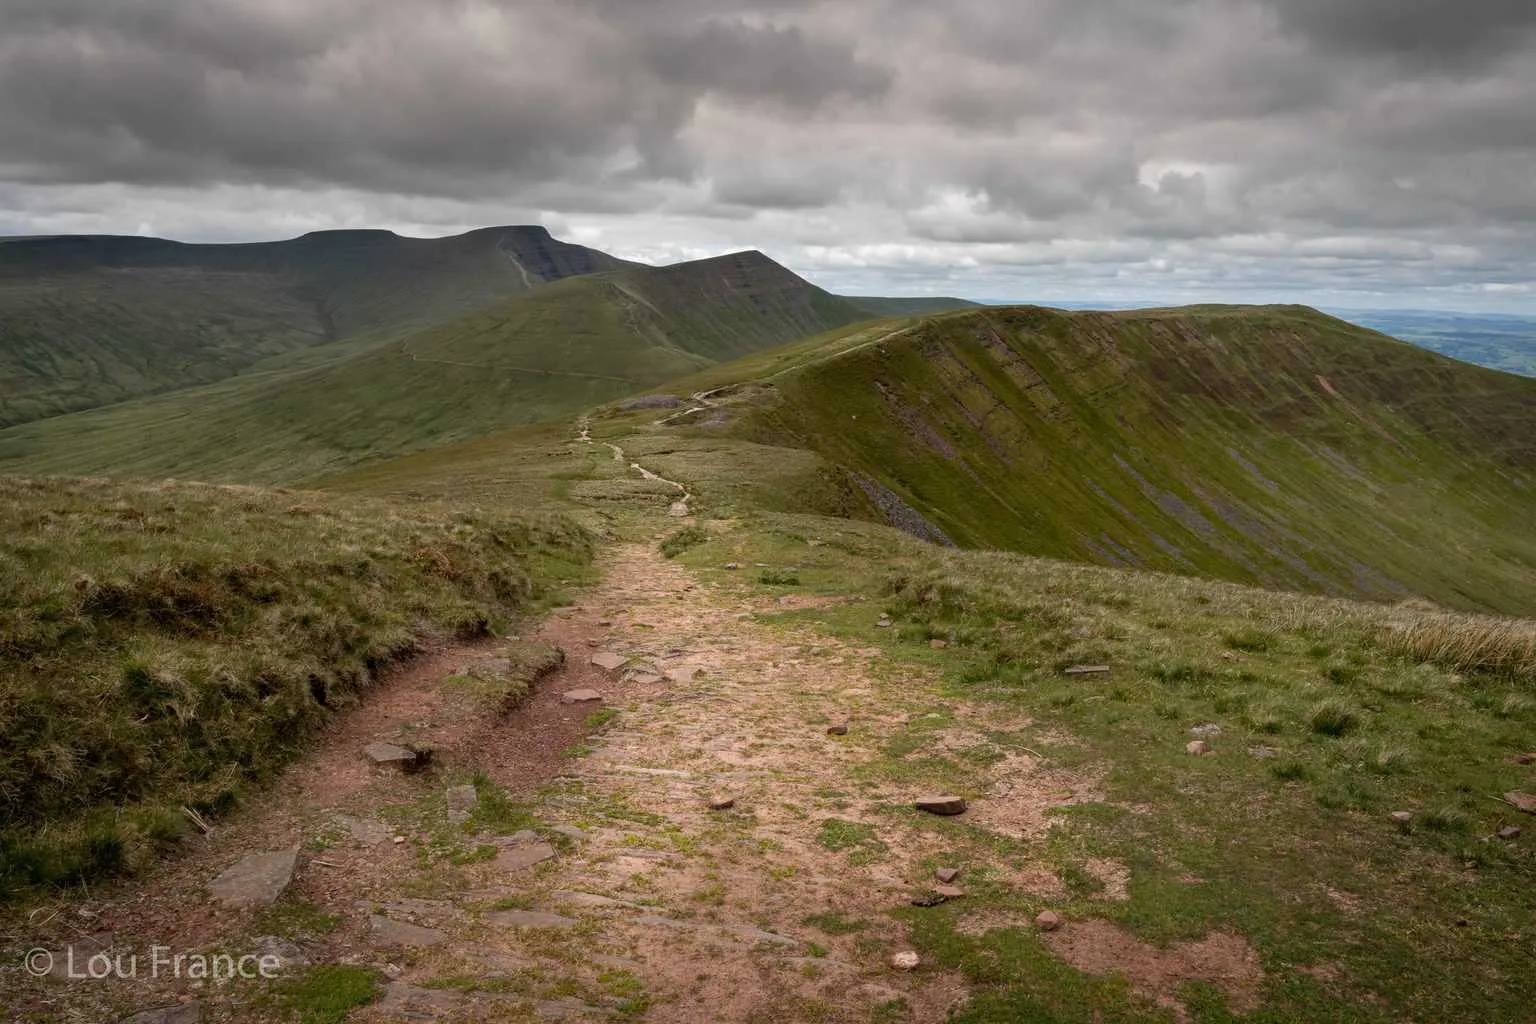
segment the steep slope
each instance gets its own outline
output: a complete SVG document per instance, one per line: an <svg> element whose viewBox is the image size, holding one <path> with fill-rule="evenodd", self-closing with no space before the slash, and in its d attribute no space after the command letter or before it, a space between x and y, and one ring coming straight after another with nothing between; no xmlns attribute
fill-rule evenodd
<svg viewBox="0 0 1536 1024"><path fill-rule="evenodd" d="M848 492L869 514L935 539L1111 565L1211 576L1267 586L1395 599L1419 594L1453 606L1525 612L1536 610L1536 443L1536 381L1464 365L1302 307L1208 307L1106 314L1021 307L970 311L833 335L717 368L687 382L696 388L756 382L712 399L707 419L746 441L810 449L844 472Z"/></svg>
<svg viewBox="0 0 1536 1024"><path fill-rule="evenodd" d="M420 328L552 280L628 265L603 253L554 240L542 226L490 228L440 239L405 238L386 231L330 231L267 244L193 245L153 238L84 236L0 239L0 427L225 378L275 356L351 338Z"/></svg>
<svg viewBox="0 0 1536 1024"><path fill-rule="evenodd" d="M864 311L809 284L756 252L655 269L637 266L559 281L328 365L247 375L207 387L0 431L0 469L7 472L107 474L272 482L296 480L388 455L477 436L494 429L555 418L647 388L725 359L867 317Z"/></svg>

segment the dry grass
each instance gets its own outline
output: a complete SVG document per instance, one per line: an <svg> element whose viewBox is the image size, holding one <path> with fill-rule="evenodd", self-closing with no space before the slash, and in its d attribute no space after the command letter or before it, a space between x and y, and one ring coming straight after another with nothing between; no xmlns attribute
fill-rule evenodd
<svg viewBox="0 0 1536 1024"><path fill-rule="evenodd" d="M1527 682L1536 682L1536 621L1447 614L1425 614L1393 622L1383 631L1382 641L1389 649L1418 661L1460 671L1485 672L1509 676Z"/></svg>
<svg viewBox="0 0 1536 1024"><path fill-rule="evenodd" d="M183 484L119 485L98 480L0 478L0 734L0 882L7 890L133 869L182 833L183 806L214 814L297 752L332 710L360 699L381 667L413 653L432 638L479 635L550 599L552 579L580 577L591 555L591 536L569 520L256 489Z"/></svg>

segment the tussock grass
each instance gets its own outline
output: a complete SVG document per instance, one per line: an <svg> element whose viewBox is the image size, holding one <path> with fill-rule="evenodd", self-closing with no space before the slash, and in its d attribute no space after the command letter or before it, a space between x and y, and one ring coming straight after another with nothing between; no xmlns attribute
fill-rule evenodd
<svg viewBox="0 0 1536 1024"><path fill-rule="evenodd" d="M551 576L579 576L591 555L591 536L570 521L246 488L175 484L117 485L91 480L0 478L0 734L0 884L7 890L133 870L182 835L184 806L211 815L235 801L246 784L267 777L302 747L331 711L358 701L381 669L436 638L477 636L551 598Z"/></svg>
<svg viewBox="0 0 1536 1024"><path fill-rule="evenodd" d="M1430 663L1458 671L1483 672L1509 676L1528 684L1536 684L1536 621L1444 614L1423 614L1413 617L1403 617L1389 625L1382 633L1383 643L1390 649L1418 661Z"/></svg>
<svg viewBox="0 0 1536 1024"><path fill-rule="evenodd" d="M703 527L696 525L689 525L674 532L661 541L659 548L662 554L668 558L674 558L681 553L706 542L709 538L709 534Z"/></svg>

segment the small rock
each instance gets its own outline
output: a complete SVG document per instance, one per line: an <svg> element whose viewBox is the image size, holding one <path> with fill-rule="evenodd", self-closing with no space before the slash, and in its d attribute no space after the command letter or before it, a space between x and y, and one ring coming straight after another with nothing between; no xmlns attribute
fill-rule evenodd
<svg viewBox="0 0 1536 1024"><path fill-rule="evenodd" d="M397 835L392 838L392 843L396 845L404 844L407 841L405 836L401 835Z"/></svg>
<svg viewBox="0 0 1536 1024"><path fill-rule="evenodd" d="M1498 830L1497 837L1503 840L1513 840L1519 837L1522 833L1522 829L1517 826L1509 826Z"/></svg>
<svg viewBox="0 0 1536 1024"><path fill-rule="evenodd" d="M613 651L602 651L590 656L590 664L599 668L609 671L615 671L622 668L630 659Z"/></svg>
<svg viewBox="0 0 1536 1024"><path fill-rule="evenodd" d="M209 890L214 899L228 906L264 906L274 904L291 880L296 866L298 850L296 846L286 850L249 855L223 872L209 884Z"/></svg>
<svg viewBox="0 0 1536 1024"><path fill-rule="evenodd" d="M1063 923L1061 917L1054 911L1046 910L1038 914L1033 921L1039 930L1048 932L1058 930Z"/></svg>
<svg viewBox="0 0 1536 1024"><path fill-rule="evenodd" d="M411 749L387 742L376 742L366 745L362 753L376 766L409 769L416 766L418 759L418 753Z"/></svg>
<svg viewBox="0 0 1536 1024"><path fill-rule="evenodd" d="M633 681L643 686L647 686L662 682L664 677L659 674L651 672L638 672L633 675Z"/></svg>
<svg viewBox="0 0 1536 1024"><path fill-rule="evenodd" d="M1191 755L1196 756L1200 756L1209 753L1209 745L1203 740L1194 740L1186 743L1186 752Z"/></svg>
<svg viewBox="0 0 1536 1024"><path fill-rule="evenodd" d="M942 816L952 816L962 814L967 808L967 803L963 798L951 795L935 795L919 798L915 803L915 807L919 810L929 813Z"/></svg>
<svg viewBox="0 0 1536 1024"><path fill-rule="evenodd" d="M601 702L603 698L602 694L596 690L586 689L580 689L564 692L561 697L561 704L571 704L593 702Z"/></svg>
<svg viewBox="0 0 1536 1024"><path fill-rule="evenodd" d="M724 568L727 570L735 571L740 569L740 564L735 562L725 563Z"/></svg>
<svg viewBox="0 0 1536 1024"><path fill-rule="evenodd" d="M684 683L690 683L702 670L696 666L677 666L666 669L665 678L669 681Z"/></svg>
<svg viewBox="0 0 1536 1024"><path fill-rule="evenodd" d="M143 1011L121 1020L120 1024L197 1024L201 1019L201 1004L196 1001L182 1004Z"/></svg>
<svg viewBox="0 0 1536 1024"><path fill-rule="evenodd" d="M410 948L418 948L435 946L447 941L448 936L440 930L398 921L377 914L369 916L369 928L375 942L381 946L398 946Z"/></svg>
<svg viewBox="0 0 1536 1024"><path fill-rule="evenodd" d="M1272 759L1278 756L1279 752L1276 748L1265 745L1259 745L1248 748L1249 755L1257 759Z"/></svg>
<svg viewBox="0 0 1536 1024"><path fill-rule="evenodd" d="M286 939L276 936L264 936L255 940L255 955L262 957L275 957L281 968L308 966L311 962L301 947Z"/></svg>
<svg viewBox="0 0 1536 1024"><path fill-rule="evenodd" d="M890 628L893 624L893 620L887 616L882 616L876 621L876 626L880 628Z"/></svg>
<svg viewBox="0 0 1536 1024"><path fill-rule="evenodd" d="M509 872L524 870L544 861L552 859L557 855L553 847L545 843L535 843L526 845L504 848L497 854L494 863L498 869Z"/></svg>
<svg viewBox="0 0 1536 1024"><path fill-rule="evenodd" d="M914 951L899 951L890 957L890 965L897 970L908 971L916 969L920 962L919 955Z"/></svg>
<svg viewBox="0 0 1536 1024"><path fill-rule="evenodd" d="M552 913L514 909L494 912L486 915L486 920L494 926L512 928L570 928L580 923L576 919Z"/></svg>
<svg viewBox="0 0 1536 1024"><path fill-rule="evenodd" d="M459 825L466 823L472 814L477 802L477 794L474 786L469 784L450 787L446 792L447 816L450 824Z"/></svg>
<svg viewBox="0 0 1536 1024"><path fill-rule="evenodd" d="M934 891L930 891L918 896L914 897L909 901L912 906L923 907L930 907L939 905L946 902L946 897Z"/></svg>
<svg viewBox="0 0 1536 1024"><path fill-rule="evenodd" d="M1413 818L1412 812L1408 811L1395 811L1388 815L1389 819L1394 822L1400 824L1406 824L1411 822Z"/></svg>
<svg viewBox="0 0 1536 1024"><path fill-rule="evenodd" d="M936 638L930 640L929 647L934 650L940 650L944 649L948 646L948 642L942 639Z"/></svg>
<svg viewBox="0 0 1536 1024"><path fill-rule="evenodd" d="M1097 674L1108 673L1112 668L1108 665L1075 665L1065 669L1063 674L1070 675Z"/></svg>
<svg viewBox="0 0 1536 1024"><path fill-rule="evenodd" d="M826 731L828 735L839 736L847 735L849 730L849 726L847 722L840 722L827 727Z"/></svg>
<svg viewBox="0 0 1536 1024"><path fill-rule="evenodd" d="M952 867L941 867L935 870L935 876L941 883L952 883L960 876L960 869Z"/></svg>
<svg viewBox="0 0 1536 1024"><path fill-rule="evenodd" d="M366 846L374 846L391 839L392 832L388 825L372 819L342 815L335 817L335 823L345 830L354 841Z"/></svg>
<svg viewBox="0 0 1536 1024"><path fill-rule="evenodd" d="M735 798L727 794L715 794L708 798L708 806L710 810L718 811L730 809L735 805Z"/></svg>
<svg viewBox="0 0 1536 1024"><path fill-rule="evenodd" d="M1212 723L1208 723L1195 726L1190 729L1190 733L1195 736L1203 738L1211 738L1221 735L1222 729L1219 725Z"/></svg>
<svg viewBox="0 0 1536 1024"><path fill-rule="evenodd" d="M957 899L962 897L966 894L963 889L952 885L940 885L935 887L933 891L938 895L947 900L952 899Z"/></svg>
<svg viewBox="0 0 1536 1024"><path fill-rule="evenodd" d="M1507 792L1502 795L1504 800L1521 811L1530 814L1536 814L1536 794L1520 792Z"/></svg>

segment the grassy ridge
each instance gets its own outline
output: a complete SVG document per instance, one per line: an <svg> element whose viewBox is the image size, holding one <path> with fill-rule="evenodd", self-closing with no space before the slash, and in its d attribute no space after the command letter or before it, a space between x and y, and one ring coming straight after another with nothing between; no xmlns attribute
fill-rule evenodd
<svg viewBox="0 0 1536 1024"><path fill-rule="evenodd" d="M998 548L1138 568L1216 576L1247 583L1394 599L1416 594L1459 607L1518 612L1536 609L1536 544L1527 528L1536 471L1530 428L1536 417L1536 382L1455 362L1299 307L1219 308L1073 315L1030 307L943 314L894 331L863 328L707 371L684 386L757 381L712 413L734 418L728 432L756 442L802 447L879 485L868 487L874 504L918 517L962 546Z"/></svg>
<svg viewBox="0 0 1536 1024"><path fill-rule="evenodd" d="M0 431L0 468L10 472L193 478L265 483L298 481L391 455L480 436L501 428L556 419L701 369L711 363L867 317L865 312L816 288L759 254L748 253L659 269L634 268L559 281L329 364L250 375L202 388Z"/></svg>
<svg viewBox="0 0 1536 1024"><path fill-rule="evenodd" d="M580 578L592 552L590 534L558 516L533 519L432 505L410 507L315 494L185 485L119 486L97 481L0 479L0 728L8 740L0 754L0 881L7 889L130 869L182 831L181 806L218 811L249 782L266 778L303 744L329 712L361 698L377 670L415 651L431 637L472 637L549 599L554 580Z"/></svg>
<svg viewBox="0 0 1536 1024"><path fill-rule="evenodd" d="M214 381L239 373L271 357L372 334L394 335L433 324L555 279L627 266L625 262L584 247L558 242L540 227L506 227L438 239L405 238L386 231L323 231L280 242L221 245L192 245L152 238L67 236L0 240L0 427Z"/></svg>

